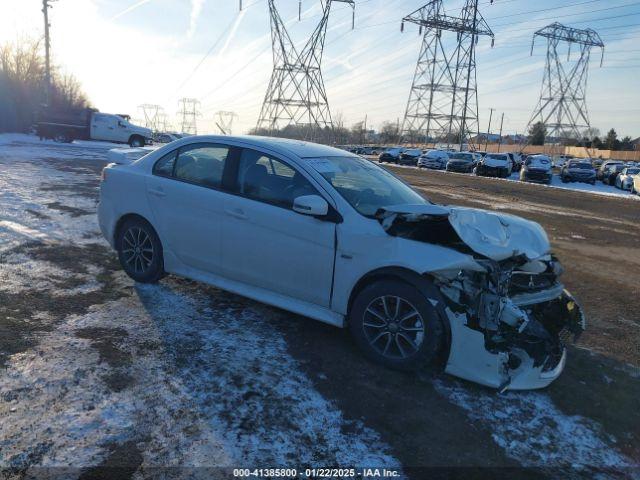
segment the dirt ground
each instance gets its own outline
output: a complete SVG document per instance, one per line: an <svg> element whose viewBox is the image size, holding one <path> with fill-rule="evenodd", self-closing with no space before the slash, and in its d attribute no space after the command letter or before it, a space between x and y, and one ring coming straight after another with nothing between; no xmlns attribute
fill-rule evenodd
<svg viewBox="0 0 640 480"><path fill-rule="evenodd" d="M506 211L543 224L566 270L564 282L585 308L589 328L570 353L565 373L544 392L496 392L434 372L402 374L372 365L363 358L346 332L190 281L168 277L156 286L136 285L122 274L115 256L100 237L95 219L98 178L107 152L52 145L45 148L14 146L0 149L0 225L0 322L0 468L18 478L52 472L66 478L149 478L159 473L167 477L230 478L228 467L376 466L394 468L407 478L558 478L575 477L630 478L637 475L640 461L640 338L638 313L640 202L469 176L399 168L393 169L433 201Z"/></svg>

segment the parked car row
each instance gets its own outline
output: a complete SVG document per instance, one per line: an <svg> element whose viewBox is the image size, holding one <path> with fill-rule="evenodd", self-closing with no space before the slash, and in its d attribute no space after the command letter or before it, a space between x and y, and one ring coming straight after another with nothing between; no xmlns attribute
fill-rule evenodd
<svg viewBox="0 0 640 480"><path fill-rule="evenodd" d="M474 173L478 175L506 177L510 176L513 171L519 171L522 164L521 156L516 153L457 152L441 149L422 150L417 148L389 147L378 156L379 163L394 163L400 165L411 165L423 168L438 170L444 170L463 173Z"/></svg>
<svg viewBox="0 0 640 480"><path fill-rule="evenodd" d="M379 163L394 163L400 165L410 165L433 170L443 170L460 173L474 173L475 175L508 178L515 172L519 172L519 180L527 182L550 184L553 178L553 167L559 168L559 175L562 183L581 182L593 185L599 180L606 184L635 193L640 192L640 163L584 158L575 158L568 155L561 155L553 159L547 155L536 153L523 156L513 152L498 153L476 152L453 152L443 149L422 150L417 148L405 148L396 146L387 148L378 157Z"/></svg>

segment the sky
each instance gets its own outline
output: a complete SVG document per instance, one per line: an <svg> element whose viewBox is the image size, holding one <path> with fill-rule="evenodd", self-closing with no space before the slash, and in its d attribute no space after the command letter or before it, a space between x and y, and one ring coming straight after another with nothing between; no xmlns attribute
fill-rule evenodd
<svg viewBox="0 0 640 480"><path fill-rule="evenodd" d="M217 111L236 111L233 133L245 133L256 124L272 69L271 39L267 0L243 0L243 10L239 11L239 0L56 0L50 13L53 62L63 71L78 77L93 106L107 113L128 113L135 119L142 118L141 104L161 104L175 130L179 130L179 98L187 97L199 99L198 133L214 132ZM532 32L555 21L577 28L594 28L606 44L603 67L598 52L591 53L587 99L591 125L604 133L614 127L620 136L640 137L640 1L626 0L494 0L480 0L480 11L496 35L493 49L488 38L480 38L477 48L477 71L480 130L487 131L490 108L494 109L491 131L498 132L500 115L504 113L504 133L523 133L537 101L543 76L546 46L538 40L530 57ZM340 115L348 126L367 118L367 125L378 129L383 122L403 117L421 43L417 26L408 24L400 32L400 19L423 5L427 0L356 0L355 30L351 28L351 10L346 4L334 2L330 17L322 68L332 116ZM0 18L0 43L43 35L42 0L3 0L4 10ZM297 21L298 0L276 0L279 10L296 45L302 45L321 17L320 0L302 0L302 20ZM463 0L443 0L446 13L458 14Z"/></svg>

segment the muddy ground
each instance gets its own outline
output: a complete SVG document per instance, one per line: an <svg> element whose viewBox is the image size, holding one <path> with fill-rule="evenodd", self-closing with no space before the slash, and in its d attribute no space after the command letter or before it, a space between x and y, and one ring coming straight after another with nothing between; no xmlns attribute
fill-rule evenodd
<svg viewBox="0 0 640 480"><path fill-rule="evenodd" d="M547 229L555 251L567 269L563 280L587 310L588 330L571 350L567 367L562 377L543 392L509 392L503 395L438 373L398 374L364 361L346 332L189 281L168 277L156 286L136 285L123 275L112 252L98 234L95 213L98 179L106 150L14 145L0 149L0 184L5 183L0 203L0 318L0 468L19 478L48 472L74 478L147 478L157 475L179 478L187 474L219 479L230 475L223 467L387 466L409 478L442 477L564 478L570 476L634 477L640 460L640 358L639 277L640 202L461 175L394 169L434 201L497 209L538 221Z"/></svg>

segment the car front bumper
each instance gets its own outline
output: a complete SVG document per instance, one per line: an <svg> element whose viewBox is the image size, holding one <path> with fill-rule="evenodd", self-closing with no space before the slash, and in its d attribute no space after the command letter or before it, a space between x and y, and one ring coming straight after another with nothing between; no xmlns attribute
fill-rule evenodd
<svg viewBox="0 0 640 480"><path fill-rule="evenodd" d="M567 333L563 331L558 337L559 351L549 352L545 362L536 361L522 348L515 346L509 349L498 351L490 351L487 347L487 338L485 333L469 327L467 315L446 309L450 324L451 338L450 350L445 372L460 378L501 390L527 390L544 388L560 376L565 366L567 358L566 342ZM582 310L570 293L564 289L559 297L552 299L567 307L565 314L572 321L581 323L582 331L585 327L585 320ZM526 306L522 305L521 308L526 311Z"/></svg>
<svg viewBox="0 0 640 480"><path fill-rule="evenodd" d="M418 161L418 166L420 167L437 170L442 170L446 167L441 163L436 161L429 160L425 160L427 161Z"/></svg>
<svg viewBox="0 0 640 480"><path fill-rule="evenodd" d="M532 182L537 182L546 183L550 181L552 177L552 172L537 172L527 171L522 173L522 176L525 181Z"/></svg>
<svg viewBox="0 0 640 480"><path fill-rule="evenodd" d="M492 176L498 177L502 176L506 176L509 174L509 170L505 167L496 167L490 166L480 165L476 167L477 175Z"/></svg>
<svg viewBox="0 0 640 480"><path fill-rule="evenodd" d="M464 163L449 163L445 166L447 171L462 173L467 173L472 171L473 170L473 166L472 164Z"/></svg>

